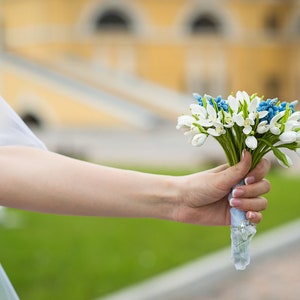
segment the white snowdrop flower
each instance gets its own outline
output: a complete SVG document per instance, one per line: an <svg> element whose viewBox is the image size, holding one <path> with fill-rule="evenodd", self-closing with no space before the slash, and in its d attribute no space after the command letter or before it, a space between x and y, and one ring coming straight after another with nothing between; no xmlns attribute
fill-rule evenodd
<svg viewBox="0 0 300 300"><path fill-rule="evenodd" d="M281 133L281 126L282 126L278 121L284 116L285 112L286 111L283 111L279 113L272 118L270 122L270 130L273 134L278 135Z"/></svg>
<svg viewBox="0 0 300 300"><path fill-rule="evenodd" d="M183 116L179 116L178 119L176 128L177 130L188 131L191 129L193 122L195 122L195 121L194 117L187 115L181 115Z"/></svg>
<svg viewBox="0 0 300 300"><path fill-rule="evenodd" d="M269 126L267 121L263 121L259 123L256 130L259 134L261 134L265 133L269 130Z"/></svg>
<svg viewBox="0 0 300 300"><path fill-rule="evenodd" d="M248 104L250 104L250 96L246 93L248 92L242 91L238 91L236 94L236 98L240 103L244 103L244 101Z"/></svg>
<svg viewBox="0 0 300 300"><path fill-rule="evenodd" d="M201 133L194 135L194 136L191 141L191 144L194 146L200 147L201 146L204 144L207 138L207 135L203 133Z"/></svg>
<svg viewBox="0 0 300 300"><path fill-rule="evenodd" d="M192 143L192 140L196 134L199 134L199 130L198 127L194 126L193 126L190 128L191 129L184 132L184 136L186 136L188 140L189 143Z"/></svg>
<svg viewBox="0 0 300 300"><path fill-rule="evenodd" d="M223 125L220 123L216 123L214 124L215 128L209 128L207 131L207 133L213 136L219 136L226 133L226 130L225 130Z"/></svg>
<svg viewBox="0 0 300 300"><path fill-rule="evenodd" d="M229 128L230 128L234 125L234 121L233 117L230 113L224 112L224 127Z"/></svg>
<svg viewBox="0 0 300 300"><path fill-rule="evenodd" d="M244 127L243 132L247 135L251 133L252 129L252 127L255 123L254 119L255 119L253 114L249 114L248 117L244 118L243 113L241 112L235 116L234 119L234 120L238 126L243 127Z"/></svg>
<svg viewBox="0 0 300 300"><path fill-rule="evenodd" d="M200 118L206 118L207 114L207 113L206 109L202 106L201 106L198 104L191 104L190 106L190 110L192 114L193 115Z"/></svg>
<svg viewBox="0 0 300 300"><path fill-rule="evenodd" d="M206 108L206 112L207 112L206 118L200 118L199 120L199 124L204 127L210 127L214 125L214 123L219 123L219 118L216 111L212 105L208 104Z"/></svg>
<svg viewBox="0 0 300 300"><path fill-rule="evenodd" d="M257 139L253 136L248 136L245 141L246 144L248 148L252 149L253 150L257 148Z"/></svg>
<svg viewBox="0 0 300 300"><path fill-rule="evenodd" d="M287 144L295 142L297 138L297 133L294 131L285 131L287 132L283 132L279 137L279 138L281 142L286 144L287 142Z"/></svg>
<svg viewBox="0 0 300 300"><path fill-rule="evenodd" d="M233 112L237 113L240 106L240 102L234 97L231 94L228 98L228 104L232 110Z"/></svg>
<svg viewBox="0 0 300 300"><path fill-rule="evenodd" d="M288 121L300 121L300 111L298 111L293 113L289 116Z"/></svg>

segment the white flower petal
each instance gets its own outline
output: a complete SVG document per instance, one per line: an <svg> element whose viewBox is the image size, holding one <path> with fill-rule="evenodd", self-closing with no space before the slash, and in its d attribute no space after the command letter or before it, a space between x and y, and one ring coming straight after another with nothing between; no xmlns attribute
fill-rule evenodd
<svg viewBox="0 0 300 300"><path fill-rule="evenodd" d="M270 122L270 126L273 127L277 122L278 121L282 118L285 113L285 111L283 111L279 113L272 118Z"/></svg>
<svg viewBox="0 0 300 300"><path fill-rule="evenodd" d="M236 95L236 99L241 103L243 103L243 93L241 91L237 91Z"/></svg>
<svg viewBox="0 0 300 300"><path fill-rule="evenodd" d="M248 136L245 141L246 144L248 148L252 149L253 150L257 148L257 139L253 136Z"/></svg>
<svg viewBox="0 0 300 300"><path fill-rule="evenodd" d="M234 116L233 116L235 123L239 126L244 126L244 119L242 115L242 113L240 113L238 114Z"/></svg>
<svg viewBox="0 0 300 300"><path fill-rule="evenodd" d="M279 127L270 127L270 131L275 135L279 135L281 132Z"/></svg>
<svg viewBox="0 0 300 300"><path fill-rule="evenodd" d="M195 119L191 116L187 115L183 115L178 117L178 121L177 124L176 129L186 131L186 130L190 130L191 127L193 122L195 122Z"/></svg>
<svg viewBox="0 0 300 300"><path fill-rule="evenodd" d="M294 151L300 156L300 148L298 148Z"/></svg>
<svg viewBox="0 0 300 300"><path fill-rule="evenodd" d="M250 103L248 110L250 112L256 112L257 107L258 103L258 99L256 96Z"/></svg>
<svg viewBox="0 0 300 300"><path fill-rule="evenodd" d="M300 121L300 111L297 111L293 113L288 119L289 120Z"/></svg>
<svg viewBox="0 0 300 300"><path fill-rule="evenodd" d="M187 131L184 132L184 137L185 135L188 139L188 143L191 143L194 136L199 133L199 131L198 127L195 127L191 128L191 130Z"/></svg>
<svg viewBox="0 0 300 300"><path fill-rule="evenodd" d="M215 130L217 129L209 128L207 131L209 135L216 136L214 137L219 136L221 135Z"/></svg>
<svg viewBox="0 0 300 300"><path fill-rule="evenodd" d="M236 98L231 95L228 98L228 104L233 111L236 112L238 111L239 107L239 102Z"/></svg>
<svg viewBox="0 0 300 300"><path fill-rule="evenodd" d="M244 91L242 92L243 94L244 101L245 99L246 101L249 105L250 101L250 97L247 92Z"/></svg>
<svg viewBox="0 0 300 300"><path fill-rule="evenodd" d="M259 123L256 130L259 134L262 134L268 131L269 129L269 127L267 123L268 123L267 121L263 121Z"/></svg>
<svg viewBox="0 0 300 300"><path fill-rule="evenodd" d="M217 118L217 114L213 106L209 104L208 103L206 110L207 108L207 112L209 115L210 116L214 119L215 119Z"/></svg>
<svg viewBox="0 0 300 300"><path fill-rule="evenodd" d="M199 119L198 123L203 127L211 127L213 124L213 122L207 119Z"/></svg>
<svg viewBox="0 0 300 300"><path fill-rule="evenodd" d="M216 124L218 123L214 124L215 126L215 128L210 128L207 130L208 134L212 135L213 136L219 136L226 133L226 132L223 125L221 124Z"/></svg>
<svg viewBox="0 0 300 300"><path fill-rule="evenodd" d="M299 128L300 127L300 123L296 121L292 120L288 120L285 124L285 131L292 131L296 128Z"/></svg>
<svg viewBox="0 0 300 300"><path fill-rule="evenodd" d="M252 129L252 127L250 126L245 126L243 130L243 133L247 135L251 133Z"/></svg>
<svg viewBox="0 0 300 300"><path fill-rule="evenodd" d="M250 104L250 96L244 91L239 91L236 93L236 97L240 103L242 103L247 102L245 103Z"/></svg>
<svg viewBox="0 0 300 300"><path fill-rule="evenodd" d="M268 115L268 111L261 111L257 113L259 114L258 115L259 119L266 117Z"/></svg>
<svg viewBox="0 0 300 300"><path fill-rule="evenodd" d="M292 143L296 141L297 137L297 136L296 132L292 131L285 131L287 132L283 132L279 137L280 141L284 143Z"/></svg>
<svg viewBox="0 0 300 300"><path fill-rule="evenodd" d="M194 115L206 117L207 113L204 107L197 104L191 104L190 107L191 113Z"/></svg>
<svg viewBox="0 0 300 300"><path fill-rule="evenodd" d="M205 142L207 137L208 136L202 133L198 133L200 134L196 134L192 139L191 144L194 146L198 146L196 147L202 146Z"/></svg>

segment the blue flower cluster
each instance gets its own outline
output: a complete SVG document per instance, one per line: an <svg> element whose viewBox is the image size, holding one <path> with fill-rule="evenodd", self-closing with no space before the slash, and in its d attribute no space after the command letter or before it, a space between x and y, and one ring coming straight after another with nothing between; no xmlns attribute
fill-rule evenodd
<svg viewBox="0 0 300 300"><path fill-rule="evenodd" d="M273 99L268 99L265 101L261 101L257 109L258 112L263 111L268 111L268 115L261 119L261 121L267 121L269 124L271 120L279 111L279 107L276 105L278 101L277 97Z"/></svg>
<svg viewBox="0 0 300 300"><path fill-rule="evenodd" d="M286 110L287 102L283 102L278 105L277 106L278 100L278 98L273 98L275 99L267 99L266 101L262 101L260 102L257 110L258 112L263 111L268 111L268 112L267 116L261 119L261 121L268 121L266 122L270 123L271 119L280 112ZM292 112L296 111L295 110L294 104L288 104Z"/></svg>
<svg viewBox="0 0 300 300"><path fill-rule="evenodd" d="M286 110L287 103L289 106L289 109L290 107L292 113L296 112L295 111L295 107L296 103L289 104L286 102L287 101L280 103L279 107L278 105L279 111L283 111Z"/></svg>
<svg viewBox="0 0 300 300"><path fill-rule="evenodd" d="M222 110L228 112L228 104L226 100L222 99L222 97L220 96L216 97L218 98L212 99L214 98L210 96L206 96L206 98L212 106L214 105L213 103L213 99L214 101L217 106L219 111ZM193 94L194 97L197 101L200 106L203 106L203 103L202 96L196 93Z"/></svg>

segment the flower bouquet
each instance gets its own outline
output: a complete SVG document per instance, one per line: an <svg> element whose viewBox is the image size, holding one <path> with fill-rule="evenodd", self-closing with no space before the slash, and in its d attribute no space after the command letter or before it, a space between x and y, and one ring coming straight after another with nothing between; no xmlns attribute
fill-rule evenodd
<svg viewBox="0 0 300 300"><path fill-rule="evenodd" d="M300 156L300 111L295 111L296 101L289 103L280 101L276 98L267 100L254 94L250 96L245 92L238 91L235 96L231 94L226 100L221 97L214 98L208 95L201 96L196 93L193 95L197 102L190 105L190 114L179 116L176 129L183 130L189 141L194 146L200 146L204 144L209 135L216 139L223 149L230 166L234 165L240 161L244 149L246 149L252 154L252 169L256 166L263 156L272 151L281 166L290 167L292 163L291 159L281 150L284 148L297 152ZM231 208L231 255L236 269L243 271L250 262L249 246L252 238L256 232L255 224L248 221L244 212L235 208ZM239 186L245 183L240 181ZM228 200L232 199L230 194Z"/></svg>

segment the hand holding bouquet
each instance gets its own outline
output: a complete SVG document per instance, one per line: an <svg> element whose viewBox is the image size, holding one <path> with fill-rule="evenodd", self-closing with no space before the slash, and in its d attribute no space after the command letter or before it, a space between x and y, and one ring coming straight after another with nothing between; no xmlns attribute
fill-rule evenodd
<svg viewBox="0 0 300 300"><path fill-rule="evenodd" d="M252 154L252 169L256 166L263 156L269 152L273 152L278 161L282 166L287 167L292 166L292 160L281 150L285 148L294 151L300 154L300 111L295 111L296 101L291 103L281 102L277 99L269 99L265 100L254 93L251 97L245 92L238 91L235 96L231 95L225 100L220 97L214 98L208 95L201 96L198 94L194 94L194 98L198 101L190 105L190 115L181 115L178 119L177 129L183 130L189 141L194 146L200 146L204 144L209 135L214 137L219 143L223 149L227 158L229 165L234 165L240 161L243 150L246 149ZM231 207L231 225L232 257L236 268L241 270L246 268L250 261L249 248L250 242L256 231L255 225L249 222L246 218L244 212ZM227 199L231 200L231 194Z"/></svg>

